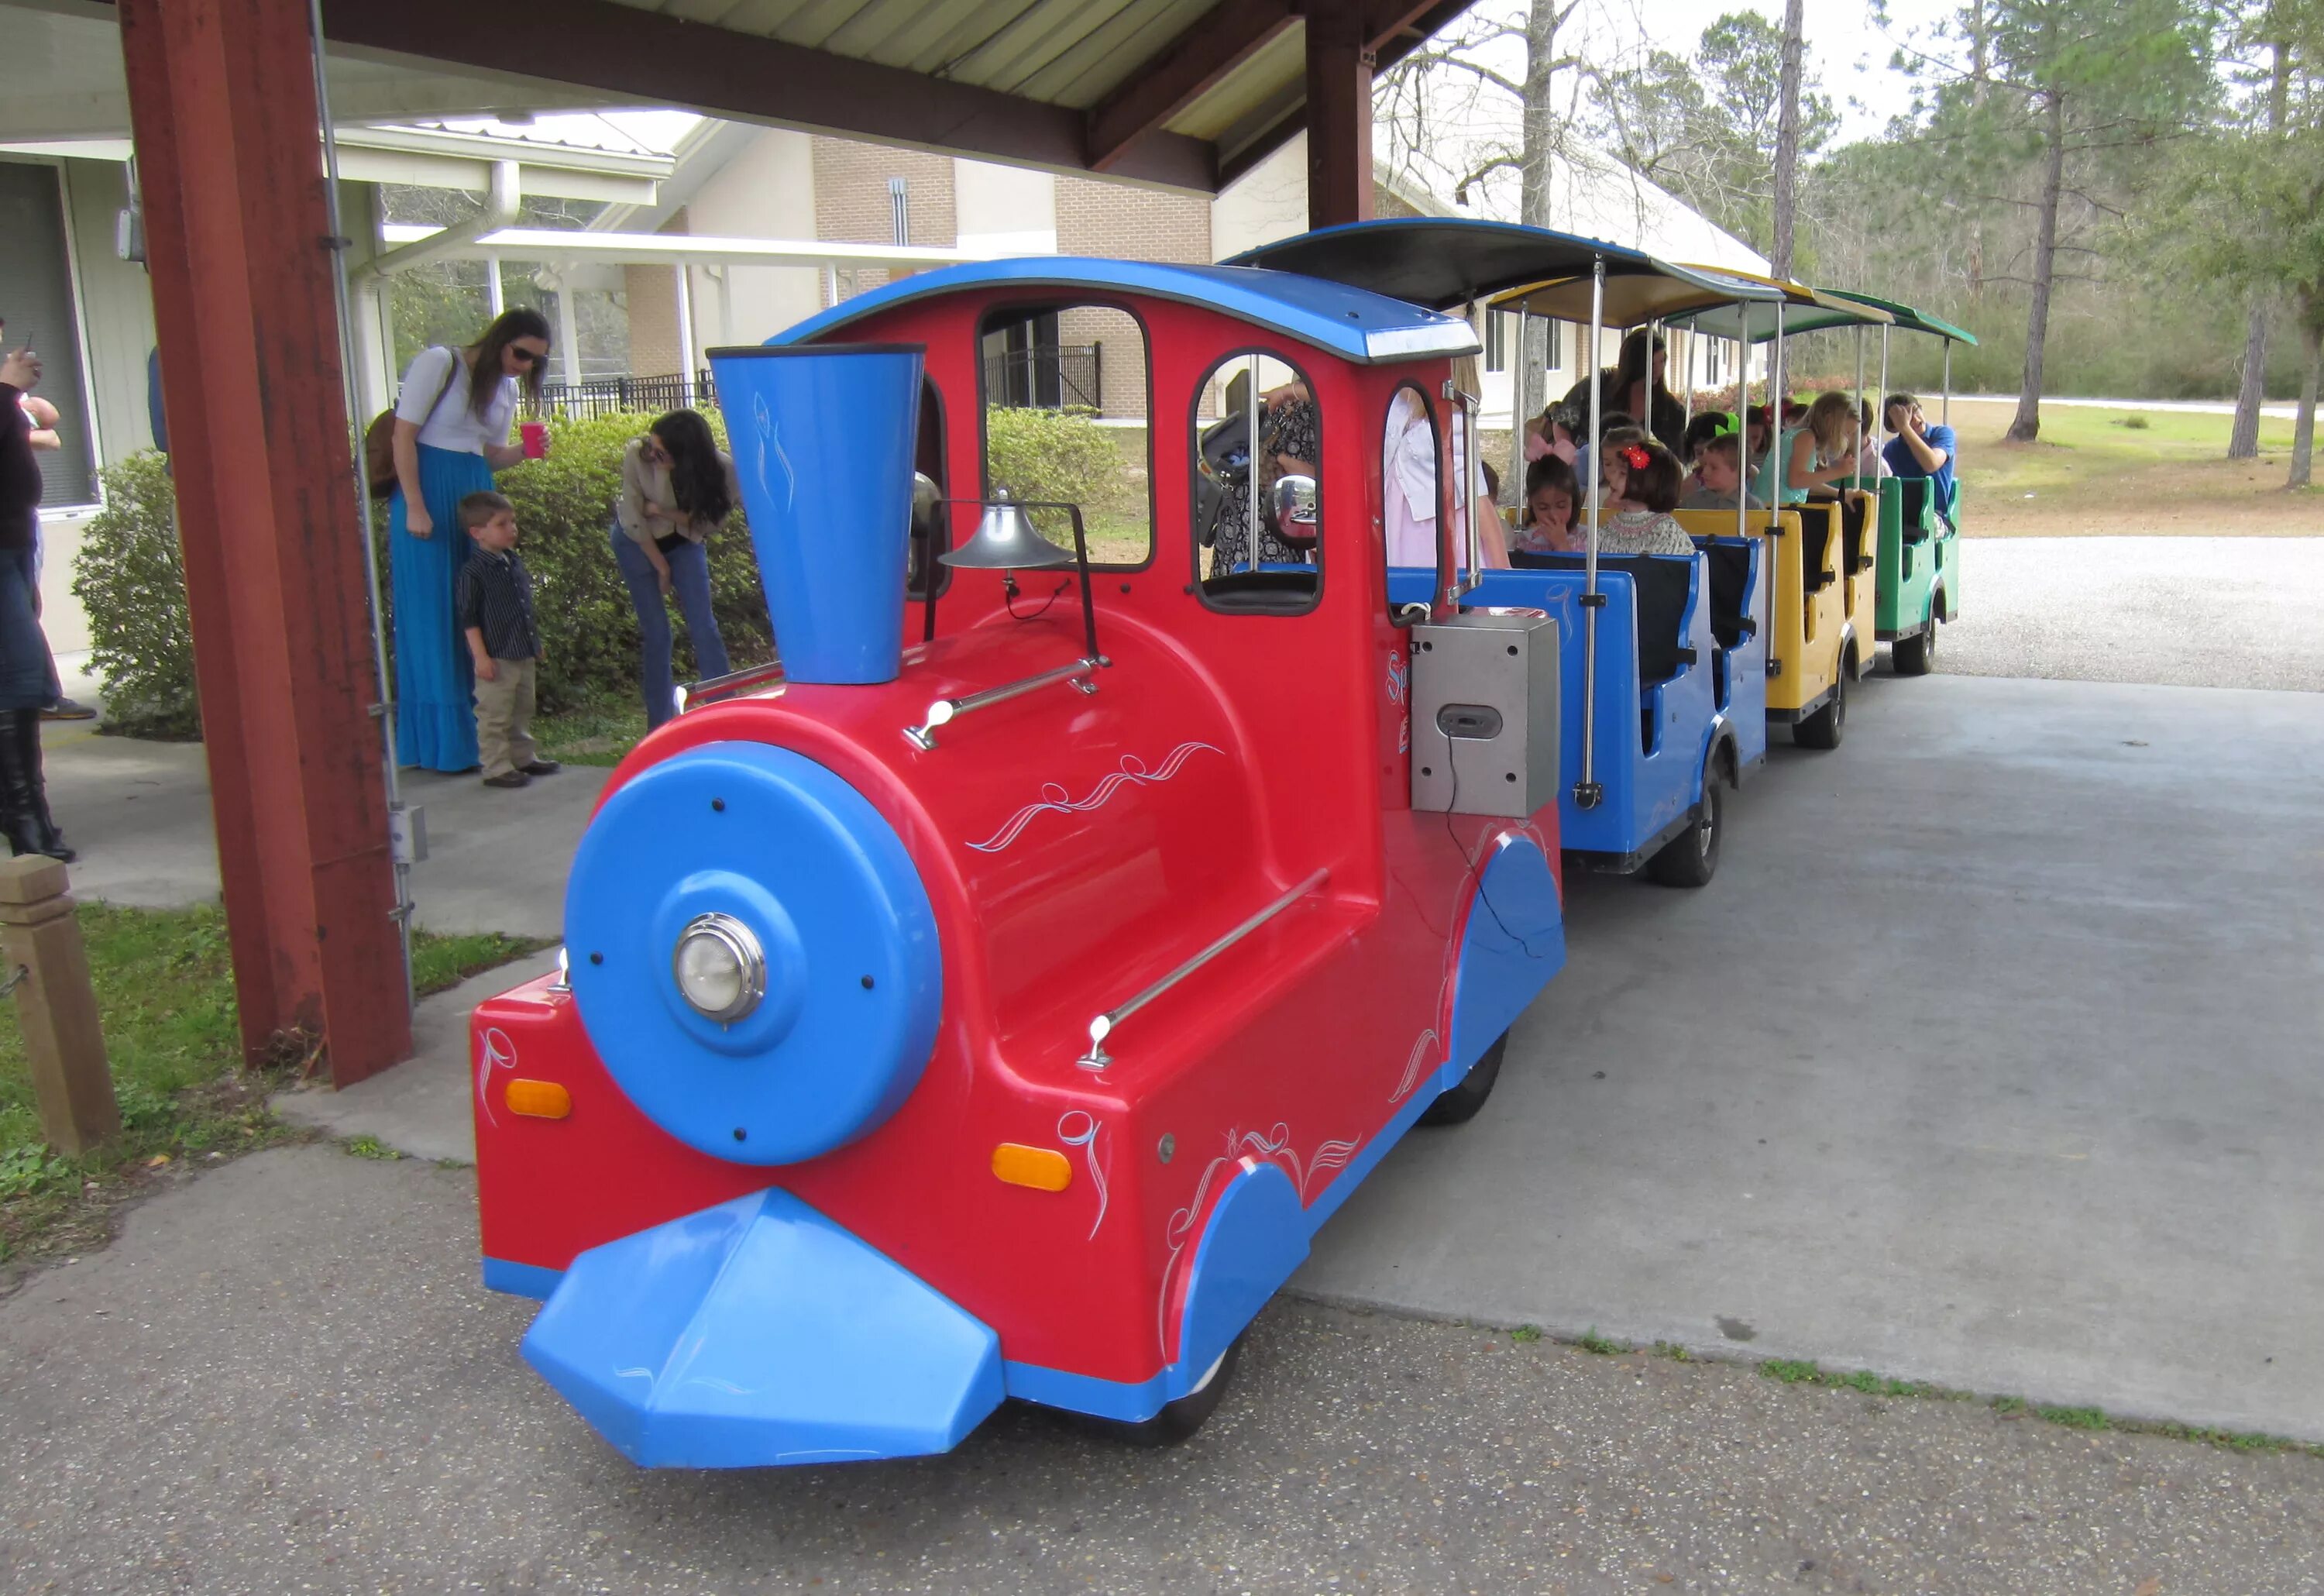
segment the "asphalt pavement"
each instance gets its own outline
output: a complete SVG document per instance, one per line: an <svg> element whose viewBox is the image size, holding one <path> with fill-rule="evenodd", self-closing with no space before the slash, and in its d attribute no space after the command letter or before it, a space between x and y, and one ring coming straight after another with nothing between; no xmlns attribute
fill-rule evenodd
<svg viewBox="0 0 2324 1596"><path fill-rule="evenodd" d="M42 1275L0 1308L0 1587L14 1592L530 1591L1536 1591L2297 1592L2324 1584L2324 1462L2117 1433L2089 1434L1977 1404L1784 1386L1748 1369L1589 1352L1463 1328L1278 1302L1260 1318L1234 1386L1209 1426L1179 1450L1132 1451L1030 1409L1003 1409L954 1454L909 1462L730 1473L640 1473L616 1456L522 1365L514 1350L532 1305L484 1294L474 1280L473 1176L419 1161L382 1164L318 1146L255 1155L137 1209L111 1250Z"/></svg>
<svg viewBox="0 0 2324 1596"><path fill-rule="evenodd" d="M163 1188L110 1249L32 1277L0 1310L0 1591L1353 1590L2243 1592L2324 1589L2324 1461L2044 1423L1987 1405L1782 1386L1744 1363L1606 1356L1463 1325L1470 1319L1678 1342L1745 1361L1774 1355L2132 1412L2324 1436L2324 1281L2315 1268L2324 854L2314 841L2324 705L2313 693L2195 688L2324 687L2324 546L2283 540L1974 540L1937 679L1867 683L1843 749L1821 757L1785 749L1735 807L1721 878L1702 894L1587 881L1572 896L1574 964L1519 1029L1499 1093L1473 1125L1408 1141L1324 1232L1299 1291L1261 1316L1234 1393L1193 1444L1167 1453L1124 1451L1046 1414L1006 1409L953 1456L914 1462L730 1475L642 1475L617 1458L515 1355L531 1306L476 1287L474 1176L457 1165L357 1160L325 1145L263 1154ZM134 902L183 902L216 890L199 751L114 742L50 727L51 790L86 853L76 889ZM557 932L563 865L604 772L577 771L513 796L437 779L416 783L438 853L415 878L423 924ZM429 1010L441 1054L300 1114L456 1159L466 1104L456 995ZM2161 687L1964 679L1962 672L2182 683Z"/></svg>

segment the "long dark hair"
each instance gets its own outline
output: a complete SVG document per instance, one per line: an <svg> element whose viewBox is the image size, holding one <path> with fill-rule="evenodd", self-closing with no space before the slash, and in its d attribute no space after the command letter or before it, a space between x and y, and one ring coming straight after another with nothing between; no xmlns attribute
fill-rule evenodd
<svg viewBox="0 0 2324 1596"><path fill-rule="evenodd" d="M530 337L549 342L551 336L549 321L539 310L527 307L509 309L493 320L477 342L468 347L476 352L471 373L469 403L472 413L480 418L486 413L504 375L504 352L515 340ZM545 360L533 363L521 383L528 398L539 400L545 375Z"/></svg>
<svg viewBox="0 0 2324 1596"><path fill-rule="evenodd" d="M1626 401L1632 385L1644 383L1648 384L1656 398L1668 396L1667 385L1652 381L1652 356L1654 348L1662 345L1660 337L1650 337L1646 329L1642 328L1628 333L1621 345L1615 375L1617 403Z"/></svg>
<svg viewBox="0 0 2324 1596"><path fill-rule="evenodd" d="M726 484L726 474L708 423L700 413L691 409L681 409L666 413L652 423L650 429L671 457L670 481L675 505L691 520L718 524L724 521L733 507Z"/></svg>

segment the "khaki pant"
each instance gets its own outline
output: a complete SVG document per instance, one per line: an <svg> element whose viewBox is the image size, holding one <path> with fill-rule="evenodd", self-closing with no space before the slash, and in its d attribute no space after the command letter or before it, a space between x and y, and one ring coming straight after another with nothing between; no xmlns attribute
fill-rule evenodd
<svg viewBox="0 0 2324 1596"><path fill-rule="evenodd" d="M482 772L487 778L503 775L534 762L538 754L529 730L535 708L537 660L496 660L494 679L477 679L474 687Z"/></svg>

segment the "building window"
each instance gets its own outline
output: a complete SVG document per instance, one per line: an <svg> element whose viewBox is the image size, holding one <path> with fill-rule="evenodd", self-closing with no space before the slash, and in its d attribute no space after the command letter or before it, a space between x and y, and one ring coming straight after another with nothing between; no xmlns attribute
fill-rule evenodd
<svg viewBox="0 0 2324 1596"><path fill-rule="evenodd" d="M1139 567L1152 558L1153 522L1146 336L1137 318L1118 307L1097 305L1016 307L989 314L979 332L985 498L1002 489L1014 500L1037 503L1027 513L1040 534L1065 548L1072 545L1072 517L1059 504L1078 505L1093 564Z"/></svg>
<svg viewBox="0 0 2324 1596"><path fill-rule="evenodd" d="M1244 351L1220 360L1196 388L1191 418L1193 557L1203 598L1213 608L1276 614L1302 613L1320 601L1323 552L1320 486L1320 413L1306 375L1294 364L1269 352ZM1312 515L1287 514L1277 503L1279 484L1295 476L1311 484Z"/></svg>
<svg viewBox="0 0 2324 1596"><path fill-rule="evenodd" d="M901 177L891 177L887 180L891 215L892 243L898 246L908 246L911 242L910 235L908 180Z"/></svg>
<svg viewBox="0 0 2324 1596"><path fill-rule="evenodd" d="M0 161L0 317L5 317L5 343L10 349L30 347L40 355L45 371L35 394L56 408L61 448L35 455L43 480L43 503L51 508L95 502L93 438L86 401L78 323L59 171L54 166Z"/></svg>
<svg viewBox="0 0 2324 1596"><path fill-rule="evenodd" d="M1524 357L1519 342L1519 318L1515 312L1489 310L1486 314L1484 334L1484 371L1494 374L1507 371ZM1545 327L1545 369L1554 371L1561 365L1561 322L1529 318L1523 325Z"/></svg>

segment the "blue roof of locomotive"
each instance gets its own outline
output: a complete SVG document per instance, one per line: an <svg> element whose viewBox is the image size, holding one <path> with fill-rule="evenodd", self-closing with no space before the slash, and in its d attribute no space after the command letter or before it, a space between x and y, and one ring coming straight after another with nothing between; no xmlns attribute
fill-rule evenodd
<svg viewBox="0 0 2324 1596"><path fill-rule="evenodd" d="M770 346L813 342L895 306L991 287L1134 294L1201 306L1356 362L1369 364L1474 352L1480 346L1467 320L1317 278L1251 268L1163 263L1084 257L1028 256L957 265L914 275L848 300L768 339Z"/></svg>

